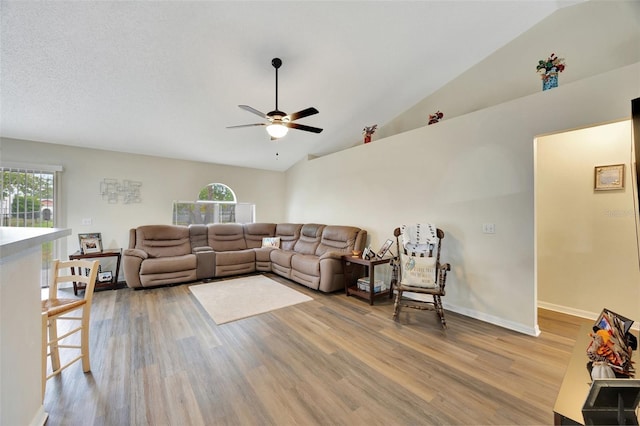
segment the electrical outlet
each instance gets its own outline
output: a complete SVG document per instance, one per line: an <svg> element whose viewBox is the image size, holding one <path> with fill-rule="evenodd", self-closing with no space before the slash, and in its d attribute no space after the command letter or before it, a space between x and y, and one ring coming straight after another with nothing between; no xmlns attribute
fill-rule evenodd
<svg viewBox="0 0 640 426"><path fill-rule="evenodd" d="M82 225L92 225L92 219L90 218L83 218L82 221Z"/></svg>
<svg viewBox="0 0 640 426"><path fill-rule="evenodd" d="M483 233L488 234L494 234L495 232L495 224L491 223L484 223L482 227Z"/></svg>

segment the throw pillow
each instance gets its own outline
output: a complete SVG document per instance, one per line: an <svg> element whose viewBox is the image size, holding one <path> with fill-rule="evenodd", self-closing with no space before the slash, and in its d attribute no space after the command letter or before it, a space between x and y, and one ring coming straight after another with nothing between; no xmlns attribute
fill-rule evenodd
<svg viewBox="0 0 640 426"><path fill-rule="evenodd" d="M401 284L409 286L434 289L438 288L436 280L436 257L423 257L407 255L401 252L400 256L401 268Z"/></svg>
<svg viewBox="0 0 640 426"><path fill-rule="evenodd" d="M264 237L262 240L262 248L267 247L280 248L280 237Z"/></svg>

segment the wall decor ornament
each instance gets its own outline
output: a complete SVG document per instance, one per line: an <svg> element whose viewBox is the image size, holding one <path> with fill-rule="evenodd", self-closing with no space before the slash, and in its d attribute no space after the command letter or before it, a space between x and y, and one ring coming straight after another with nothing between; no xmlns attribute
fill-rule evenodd
<svg viewBox="0 0 640 426"><path fill-rule="evenodd" d="M564 58L559 58L553 52L546 60L539 60L538 64L536 68L537 72L541 74L542 84L543 82L542 90L544 91L558 86L558 74L564 71L565 67Z"/></svg>
<svg viewBox="0 0 640 426"><path fill-rule="evenodd" d="M444 114L440 111L439 110L433 114L430 114L429 117L428 125L431 125L439 122L444 116Z"/></svg>
<svg viewBox="0 0 640 426"><path fill-rule="evenodd" d="M104 178L100 185L100 192L102 197L108 201L108 203L113 204L118 203L119 199L121 199L123 203L127 204L134 203L141 203L141 194L140 190L142 183L137 181L123 180L121 185L117 179Z"/></svg>
<svg viewBox="0 0 640 426"><path fill-rule="evenodd" d="M605 190L616 190L624 188L624 164L616 164L618 165L597 166L595 167L594 180L594 190L600 191Z"/></svg>
<svg viewBox="0 0 640 426"><path fill-rule="evenodd" d="M372 135L374 134L377 129L377 124L374 124L374 125L366 127L363 128L364 142L365 144L371 142Z"/></svg>

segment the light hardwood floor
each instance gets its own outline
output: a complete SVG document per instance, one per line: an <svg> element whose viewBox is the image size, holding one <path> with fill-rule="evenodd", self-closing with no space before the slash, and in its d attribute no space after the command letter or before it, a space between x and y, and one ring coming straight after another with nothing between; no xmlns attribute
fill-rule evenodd
<svg viewBox="0 0 640 426"><path fill-rule="evenodd" d="M398 323L392 320L392 302L382 298L373 306L362 300L339 293L325 295L270 274L272 278L312 297L313 301L223 325L217 326L189 292L189 284L136 291L128 289L97 292L94 297L91 328L92 372L83 375L79 362L48 382L44 405L49 415L48 425L303 425L552 424L554 403L579 327L585 320L541 310L539 322L543 334L534 338L446 311L448 330L443 332L434 311L404 310Z"/></svg>

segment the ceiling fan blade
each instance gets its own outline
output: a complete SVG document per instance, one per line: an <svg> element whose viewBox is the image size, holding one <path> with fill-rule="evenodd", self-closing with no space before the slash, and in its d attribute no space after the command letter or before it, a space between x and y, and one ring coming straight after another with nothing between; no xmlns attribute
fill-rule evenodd
<svg viewBox="0 0 640 426"><path fill-rule="evenodd" d="M270 117L266 115L266 114L251 107L247 105L239 105L240 108L246 111L250 112L259 116L266 119L269 119Z"/></svg>
<svg viewBox="0 0 640 426"><path fill-rule="evenodd" d="M290 121L294 121L298 119L306 117L311 115L318 114L319 112L316 108L312 107L305 109L295 113L289 115L288 118L289 116Z"/></svg>
<svg viewBox="0 0 640 426"><path fill-rule="evenodd" d="M228 126L225 128L238 128L249 127L260 126L264 126L268 124L264 123L256 123L254 124L249 124L232 126Z"/></svg>
<svg viewBox="0 0 640 426"><path fill-rule="evenodd" d="M295 129L300 130L316 133L320 133L324 130L323 129L315 127L308 126L296 123L292 123L291 122L287 123L281 123L286 127Z"/></svg>

